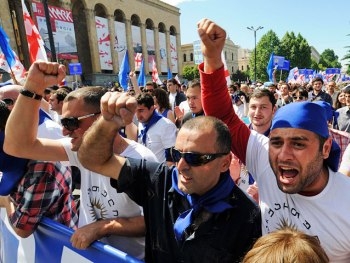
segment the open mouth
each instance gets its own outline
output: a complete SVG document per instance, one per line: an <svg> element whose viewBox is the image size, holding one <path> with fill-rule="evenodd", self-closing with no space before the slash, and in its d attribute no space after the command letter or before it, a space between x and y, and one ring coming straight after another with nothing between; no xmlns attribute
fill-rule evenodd
<svg viewBox="0 0 350 263"><path fill-rule="evenodd" d="M286 184L292 184L295 180L295 179L299 172L296 169L287 167L279 167L280 181L281 183Z"/></svg>

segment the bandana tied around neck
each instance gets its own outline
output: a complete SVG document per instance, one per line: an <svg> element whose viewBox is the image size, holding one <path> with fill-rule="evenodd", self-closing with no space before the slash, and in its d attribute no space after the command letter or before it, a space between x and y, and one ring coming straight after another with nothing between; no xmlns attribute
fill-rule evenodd
<svg viewBox="0 0 350 263"><path fill-rule="evenodd" d="M202 208L207 210L212 213L220 213L233 207L226 201L233 189L235 185L228 171L221 174L220 179L217 185L202 196L199 196L195 194L190 195L183 192L178 188L178 172L175 168L172 173L172 186L176 192L185 197L186 197L191 207L191 208L180 214L176 221L174 225L174 231L176 239L179 243L183 242L184 236L184 232L188 226L190 226L193 221L193 215L197 212Z"/></svg>
<svg viewBox="0 0 350 263"><path fill-rule="evenodd" d="M152 126L156 123L159 122L157 121L163 117L163 116L158 113L154 110L152 115L150 119L146 124L142 123L143 128L144 129L140 130L139 138L140 136L142 140L142 144L146 145L146 136L149 129Z"/></svg>

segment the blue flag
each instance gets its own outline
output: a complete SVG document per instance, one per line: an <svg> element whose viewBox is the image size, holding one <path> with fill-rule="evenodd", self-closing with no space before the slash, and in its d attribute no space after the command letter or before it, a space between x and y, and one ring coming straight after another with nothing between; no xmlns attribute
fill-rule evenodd
<svg viewBox="0 0 350 263"><path fill-rule="evenodd" d="M138 85L141 86L145 86L146 84L146 78L145 71L144 60L143 58L141 64L140 68L140 72L138 78Z"/></svg>
<svg viewBox="0 0 350 263"><path fill-rule="evenodd" d="M269 81L273 82L273 78L274 64L274 53L272 52L270 56L270 57L267 67L267 73L269 77Z"/></svg>
<svg viewBox="0 0 350 263"><path fill-rule="evenodd" d="M3 29L4 28L0 27L0 46L1 50L4 55L6 60L9 65L10 69L16 62L16 59L13 51L10 46L9 41L9 39L6 33Z"/></svg>
<svg viewBox="0 0 350 263"><path fill-rule="evenodd" d="M173 78L172 73L170 68L168 66L168 70L167 79L172 79Z"/></svg>
<svg viewBox="0 0 350 263"><path fill-rule="evenodd" d="M130 70L129 62L128 51L127 49L126 51L123 60L120 67L119 75L119 82L121 87L126 91L128 87L128 78Z"/></svg>

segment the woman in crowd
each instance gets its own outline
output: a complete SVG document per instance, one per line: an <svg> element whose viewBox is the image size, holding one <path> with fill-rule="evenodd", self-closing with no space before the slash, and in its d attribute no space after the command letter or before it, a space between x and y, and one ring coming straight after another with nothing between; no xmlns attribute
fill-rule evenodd
<svg viewBox="0 0 350 263"><path fill-rule="evenodd" d="M154 89L153 94L152 92L155 105L155 109L156 109L158 113L169 119L174 123L175 123L175 119L173 111L171 110L170 105L168 94L163 89L157 88L159 89Z"/></svg>

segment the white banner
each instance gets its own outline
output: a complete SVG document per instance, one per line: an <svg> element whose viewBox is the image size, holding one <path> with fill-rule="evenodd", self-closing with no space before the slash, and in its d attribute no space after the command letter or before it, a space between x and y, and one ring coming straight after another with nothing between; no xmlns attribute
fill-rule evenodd
<svg viewBox="0 0 350 263"><path fill-rule="evenodd" d="M125 53L127 49L126 32L125 24L121 22L115 21L115 36L114 51L115 49L118 53L118 57L119 67L120 67L124 57Z"/></svg>
<svg viewBox="0 0 350 263"><path fill-rule="evenodd" d="M160 66L161 72L166 72L168 71L167 58L166 39L166 37L165 33L159 32L159 39L160 57Z"/></svg>
<svg viewBox="0 0 350 263"><path fill-rule="evenodd" d="M100 62L101 69L104 70L113 70L113 64L111 54L110 43L110 37L108 25L108 21L106 18L95 16L96 32L97 32L98 46Z"/></svg>

